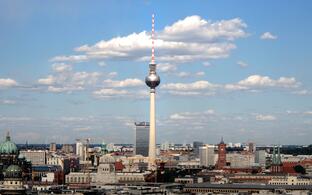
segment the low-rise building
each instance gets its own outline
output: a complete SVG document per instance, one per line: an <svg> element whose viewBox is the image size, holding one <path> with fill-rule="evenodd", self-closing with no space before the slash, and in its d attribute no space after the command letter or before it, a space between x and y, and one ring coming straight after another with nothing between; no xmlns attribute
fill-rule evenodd
<svg viewBox="0 0 312 195"><path fill-rule="evenodd" d="M272 185L312 185L312 180L309 178L300 177L294 176L281 176L279 177L273 177L268 183Z"/></svg>
<svg viewBox="0 0 312 195"><path fill-rule="evenodd" d="M179 177L174 179L174 182L177 183L186 184L201 183L203 182L203 178L202 177L192 176L186 176L184 177Z"/></svg>
<svg viewBox="0 0 312 195"><path fill-rule="evenodd" d="M25 156L26 160L30 161L32 164L33 165L42 165L46 164L46 157L47 151L43 150L24 150L20 151L20 153L24 158Z"/></svg>
<svg viewBox="0 0 312 195"><path fill-rule="evenodd" d="M251 167L255 165L255 155L252 153L228 153L226 156L226 160L229 164L231 168L238 168L247 167Z"/></svg>
<svg viewBox="0 0 312 195"><path fill-rule="evenodd" d="M136 172L116 172L115 165L115 160L112 156L108 155L103 155L100 159L96 174L94 175L95 177L93 181L95 186L101 186L107 184L121 183L138 182L143 182L144 180L144 173Z"/></svg>
<svg viewBox="0 0 312 195"><path fill-rule="evenodd" d="M183 169L200 169L201 167L200 162L197 160L191 160L193 161L189 161L179 162L177 165L177 167Z"/></svg>
<svg viewBox="0 0 312 195"><path fill-rule="evenodd" d="M122 172L124 173L116 173L117 181L119 183L125 183L138 182L142 182L146 181L144 179L144 173L127 172Z"/></svg>
<svg viewBox="0 0 312 195"><path fill-rule="evenodd" d="M91 185L91 183L95 183L96 173L84 172L72 172L65 176L65 182L67 186L68 184L69 189L89 189Z"/></svg>
<svg viewBox="0 0 312 195"><path fill-rule="evenodd" d="M62 170L61 166L57 165L37 165L32 167L32 181L37 182L35 183L47 182L47 179L52 180L49 178L53 178L55 179L51 182L54 184L63 184L64 182L64 174Z"/></svg>
<svg viewBox="0 0 312 195"><path fill-rule="evenodd" d="M77 171L79 167L79 158L74 156L59 155L53 154L51 156L47 157L47 165L58 165L62 167L64 174L68 174L71 171Z"/></svg>

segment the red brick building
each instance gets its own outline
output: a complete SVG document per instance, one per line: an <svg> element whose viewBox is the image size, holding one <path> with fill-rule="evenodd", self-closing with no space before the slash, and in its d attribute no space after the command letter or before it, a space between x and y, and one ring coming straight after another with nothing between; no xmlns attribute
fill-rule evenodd
<svg viewBox="0 0 312 195"><path fill-rule="evenodd" d="M223 169L226 165L226 145L223 140L223 139L222 137L221 141L218 146L218 158L216 166L217 169Z"/></svg>

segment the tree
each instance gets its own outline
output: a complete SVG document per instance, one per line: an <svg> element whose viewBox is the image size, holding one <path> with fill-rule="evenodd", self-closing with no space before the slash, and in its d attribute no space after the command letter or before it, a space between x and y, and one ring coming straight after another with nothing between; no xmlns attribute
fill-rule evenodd
<svg viewBox="0 0 312 195"><path fill-rule="evenodd" d="M302 174L306 174L306 172L305 168L301 165L297 165L293 167L296 172Z"/></svg>

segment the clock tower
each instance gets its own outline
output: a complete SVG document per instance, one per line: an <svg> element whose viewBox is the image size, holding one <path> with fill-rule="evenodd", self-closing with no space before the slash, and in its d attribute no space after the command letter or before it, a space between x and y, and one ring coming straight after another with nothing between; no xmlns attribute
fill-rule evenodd
<svg viewBox="0 0 312 195"><path fill-rule="evenodd" d="M226 145L223 140L223 139L222 137L221 141L218 146L218 160L216 166L217 169L223 169L226 165Z"/></svg>

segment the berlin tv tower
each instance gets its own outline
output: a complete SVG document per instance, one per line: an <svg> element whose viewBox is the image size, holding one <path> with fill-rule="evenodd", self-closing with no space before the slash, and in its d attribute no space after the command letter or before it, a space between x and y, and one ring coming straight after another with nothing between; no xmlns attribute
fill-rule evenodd
<svg viewBox="0 0 312 195"><path fill-rule="evenodd" d="M155 163L156 157L156 129L155 108L155 98L156 88L160 83L160 77L157 75L156 70L156 66L154 52L154 13L152 16L152 33L151 37L152 41L152 52L151 61L149 65L149 75L145 77L145 82L148 87L150 87L150 122L149 143L149 169L153 171L156 167L156 161Z"/></svg>

